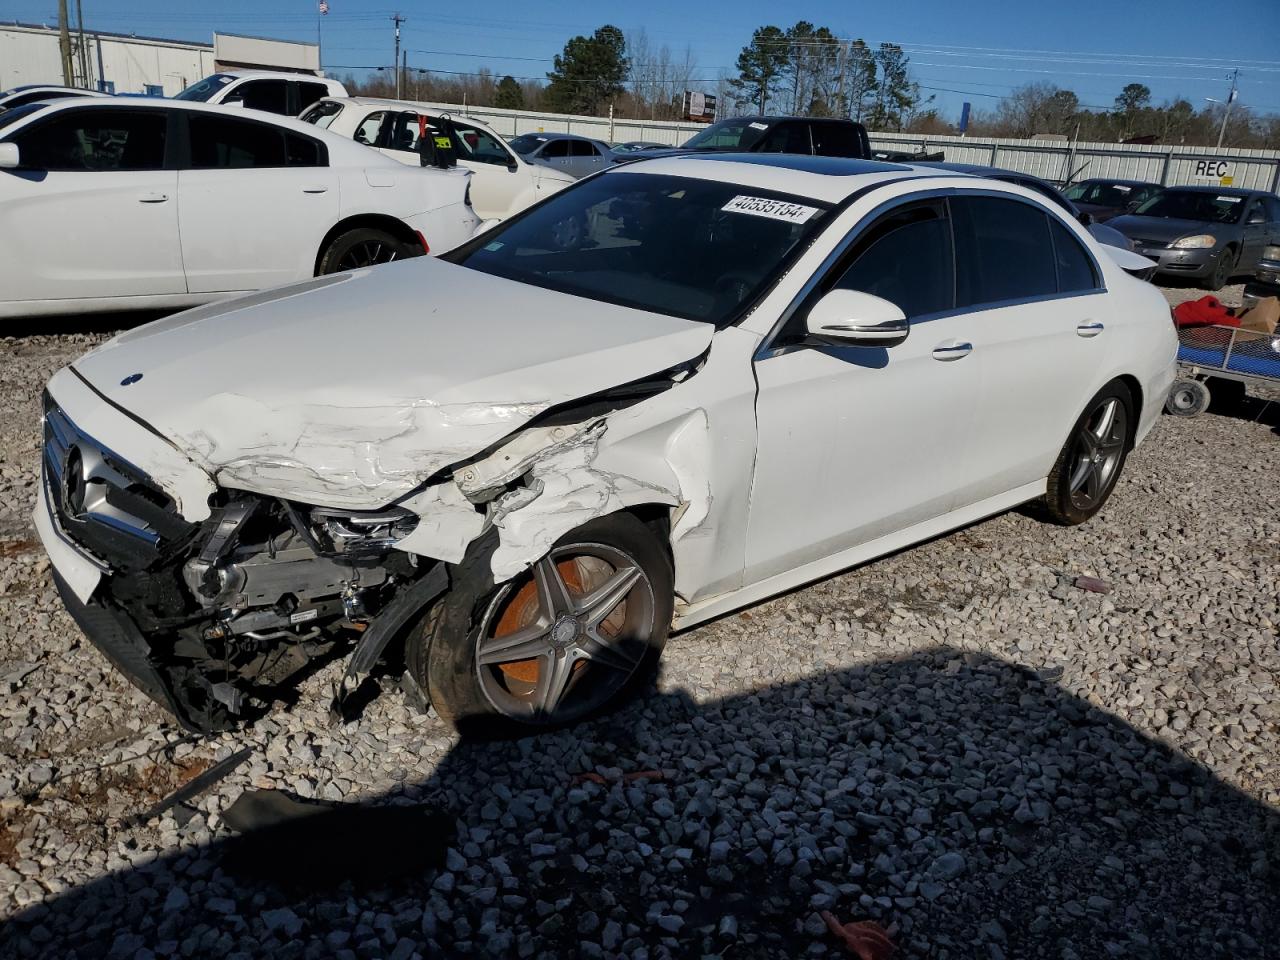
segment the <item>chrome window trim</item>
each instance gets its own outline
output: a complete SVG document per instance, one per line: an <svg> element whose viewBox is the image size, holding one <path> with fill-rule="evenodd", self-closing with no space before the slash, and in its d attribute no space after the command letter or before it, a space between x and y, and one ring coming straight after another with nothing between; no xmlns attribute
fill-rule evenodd
<svg viewBox="0 0 1280 960"><path fill-rule="evenodd" d="M904 194L882 203L860 218L857 226L836 245L792 299L755 351L753 362L784 354L801 345L791 344L774 348L773 343L813 292L829 274L858 239L884 215L899 207L915 202L956 197L984 196L1021 202L1057 218L1060 223L1067 224L1068 219L1039 197L1029 198L983 187L971 189L956 187L940 187ZM967 314L1003 308L1108 293L1105 277L1097 258L1087 245L1081 244L1090 261L1100 286L1092 289L989 302L908 318L911 325ZM955 248L953 231L953 257Z"/></svg>

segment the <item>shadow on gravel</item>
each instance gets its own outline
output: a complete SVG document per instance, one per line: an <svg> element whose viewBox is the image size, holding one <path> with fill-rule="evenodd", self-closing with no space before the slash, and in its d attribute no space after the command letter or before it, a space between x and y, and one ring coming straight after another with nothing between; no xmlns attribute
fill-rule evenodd
<svg viewBox="0 0 1280 960"><path fill-rule="evenodd" d="M0 337L57 336L114 332L140 326L175 312L171 310L136 310L116 312L99 312L6 319L0 322Z"/></svg>
<svg viewBox="0 0 1280 960"><path fill-rule="evenodd" d="M1280 401L1268 398L1249 391L1245 384L1220 378L1208 378L1211 400L1208 412L1230 418L1256 422L1280 431Z"/></svg>
<svg viewBox="0 0 1280 960"><path fill-rule="evenodd" d="M872 918L889 927L903 957L1013 958L1263 957L1280 941L1280 815L1221 782L1197 765L1028 670L990 657L941 648L912 658L836 671L699 706L681 694L653 696L604 719L514 742L463 743L428 782L347 812L345 824L318 817L289 843L306 850L290 892L228 870L226 841L101 879L20 914L0 935L0 954L10 957L160 956L317 956L794 957L838 954L817 913L828 908L843 921ZM411 830L367 840L360 819L417 799L452 816L458 831L445 866L373 889L331 888L335 872L316 869L326 859L422 869L436 846Z"/></svg>

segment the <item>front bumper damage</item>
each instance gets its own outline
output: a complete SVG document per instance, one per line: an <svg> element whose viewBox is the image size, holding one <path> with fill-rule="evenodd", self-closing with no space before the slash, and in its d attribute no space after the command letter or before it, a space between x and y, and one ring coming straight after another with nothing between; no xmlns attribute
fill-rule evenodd
<svg viewBox="0 0 1280 960"><path fill-rule="evenodd" d="M191 730L218 731L265 713L273 701L288 698L297 676L350 650L346 670L335 690L334 719L347 719L353 693L379 664L396 662L387 652L443 597L446 622L465 632L467 619L450 613L447 597L451 576L461 565L482 563L498 581L514 576L546 552L562 534L591 518L643 503L678 510L676 533L705 516L708 500L694 504L679 491L698 470L688 450L706 433L705 417L686 410L640 436L646 450L655 443L664 453L653 477L629 476L596 462L611 416L625 410L647 424L637 404L691 376L705 361L705 354L669 370L551 410L392 504L369 510L294 502L269 493L216 485L195 462L174 460L175 449L118 407L76 394L89 384L58 375L45 399L42 481L34 518L68 610L84 632L132 682ZM125 434L129 459L97 440L95 435L117 437L125 420L142 434ZM425 709L426 695L406 672L401 685L410 702ZM70 413L59 402L64 395L75 399ZM81 427L81 417L95 422L94 433ZM141 466L160 464L159 476Z"/></svg>

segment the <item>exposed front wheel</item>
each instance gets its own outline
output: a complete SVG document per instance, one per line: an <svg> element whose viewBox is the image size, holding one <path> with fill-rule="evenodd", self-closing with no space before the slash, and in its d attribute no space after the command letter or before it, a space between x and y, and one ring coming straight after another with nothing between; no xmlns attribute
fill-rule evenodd
<svg viewBox="0 0 1280 960"><path fill-rule="evenodd" d="M372 266L422 254L422 250L405 243L385 231L372 228L356 228L340 234L331 241L321 258L317 274L323 275Z"/></svg>
<svg viewBox="0 0 1280 960"><path fill-rule="evenodd" d="M1123 383L1115 382L1103 388L1089 403L1075 425L1049 477L1045 499L1046 508L1053 519L1065 525L1075 525L1085 522L1102 508L1114 488L1125 462L1131 439L1134 415L1131 395Z"/></svg>
<svg viewBox="0 0 1280 960"><path fill-rule="evenodd" d="M565 537L525 573L494 588L485 573L461 568L451 594L433 608L407 639L406 663L441 715L458 728L507 733L568 723L615 706L652 668L664 647L673 611L673 574L666 548L647 527L631 515L619 514L589 522ZM444 615L449 608L468 611L465 625Z"/></svg>
<svg viewBox="0 0 1280 960"><path fill-rule="evenodd" d="M1231 248L1227 248L1220 255L1209 278L1205 285L1208 290L1215 292L1219 291L1226 285L1233 275L1238 262L1238 252Z"/></svg>

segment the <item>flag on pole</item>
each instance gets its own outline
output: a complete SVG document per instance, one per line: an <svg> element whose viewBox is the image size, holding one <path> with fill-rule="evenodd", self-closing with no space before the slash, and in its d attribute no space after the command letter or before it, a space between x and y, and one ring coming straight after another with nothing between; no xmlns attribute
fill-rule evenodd
<svg viewBox="0 0 1280 960"><path fill-rule="evenodd" d="M329 11L329 5L327 0L319 0L319 15L327 15Z"/></svg>

